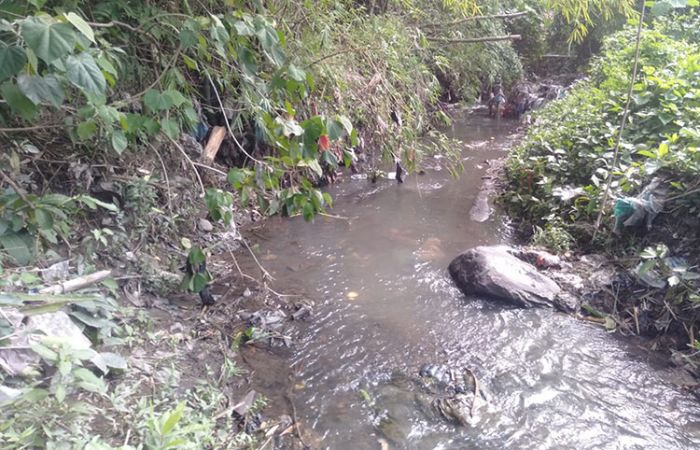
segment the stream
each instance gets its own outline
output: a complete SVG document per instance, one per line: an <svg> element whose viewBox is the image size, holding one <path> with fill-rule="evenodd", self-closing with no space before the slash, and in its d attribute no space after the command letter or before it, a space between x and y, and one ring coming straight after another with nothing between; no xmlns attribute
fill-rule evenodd
<svg viewBox="0 0 700 450"><path fill-rule="evenodd" d="M374 449L387 448L431 449L700 449L700 406L695 398L670 383L671 369L637 342L611 335L602 328L551 310L516 310L478 298L467 298L454 287L445 268L459 252L475 245L507 243L511 240L507 220L496 211L487 218L486 198L480 191L490 160L504 157L512 140L516 138L513 122L498 122L467 112L455 119L451 134L465 143L463 175L454 179L443 165L444 159L428 158L426 175L410 175L402 185L392 181L347 180L329 189L337 204L329 213L347 218L318 217L313 225L298 219L270 219L261 231L258 250L279 291L304 292L315 303L312 320L297 325L293 355L288 363L297 369L294 394L298 418L319 437L322 449ZM395 370L414 375L424 363L439 363L471 368L489 396L476 409L472 426L459 427L440 420L429 420L416 409L410 397L385 388ZM401 439L389 439L378 430L376 415L379 410L389 410L398 426Z"/></svg>

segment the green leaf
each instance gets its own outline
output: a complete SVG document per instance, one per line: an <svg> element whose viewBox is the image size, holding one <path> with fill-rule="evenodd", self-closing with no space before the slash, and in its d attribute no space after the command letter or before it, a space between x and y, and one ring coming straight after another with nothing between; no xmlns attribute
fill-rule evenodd
<svg viewBox="0 0 700 450"><path fill-rule="evenodd" d="M53 228L54 223L52 215L46 210L41 208L34 209L35 220L39 228L45 229L49 229Z"/></svg>
<svg viewBox="0 0 700 450"><path fill-rule="evenodd" d="M198 293L202 291L210 281L210 277L206 273L202 273L198 272L192 276L191 284L191 288L192 292Z"/></svg>
<svg viewBox="0 0 700 450"><path fill-rule="evenodd" d="M348 134L349 136L353 131L354 129L352 123L348 117L343 115L341 115L337 117L337 119L343 126Z"/></svg>
<svg viewBox="0 0 700 450"><path fill-rule="evenodd" d="M312 203L307 203L303 205L302 209L302 213L305 220L305 221L310 222L312 221L315 215L315 212L314 207Z"/></svg>
<svg viewBox="0 0 700 450"><path fill-rule="evenodd" d="M61 384L56 385L55 395L56 399L59 403L64 401L66 396L66 389L65 385Z"/></svg>
<svg viewBox="0 0 700 450"><path fill-rule="evenodd" d="M27 233L15 232L11 232L0 235L0 247L2 251L11 257L17 265L24 266L28 265L34 260L33 249L33 238Z"/></svg>
<svg viewBox="0 0 700 450"><path fill-rule="evenodd" d="M292 64L290 64L288 69L287 71L290 77L291 78L296 81L300 82L304 82L306 79L306 73L301 69Z"/></svg>
<svg viewBox="0 0 700 450"><path fill-rule="evenodd" d="M69 56L66 60L66 74L69 80L77 87L87 94L96 95L104 95L106 88L106 81L104 76L91 55L85 51L76 56Z"/></svg>
<svg viewBox="0 0 700 450"><path fill-rule="evenodd" d="M658 156L654 153L648 150L641 150L637 151L637 154L648 157L649 158L656 159L657 157Z"/></svg>
<svg viewBox="0 0 700 450"><path fill-rule="evenodd" d="M233 25L234 28L236 32L239 36L251 36L254 34L254 30L252 26L246 22L241 20L242 21L236 21Z"/></svg>
<svg viewBox="0 0 700 450"><path fill-rule="evenodd" d="M89 370L85 368L77 368L72 372L75 377L83 381L83 383L79 383L79 386L89 391L93 392L102 393L106 391L106 386L103 379L97 377L94 373Z"/></svg>
<svg viewBox="0 0 700 450"><path fill-rule="evenodd" d="M242 63L244 71L249 75L254 76L257 74L258 69L255 54L245 47L242 47L239 51L240 62Z"/></svg>
<svg viewBox="0 0 700 450"><path fill-rule="evenodd" d="M336 120L332 120L327 123L328 136L332 142L339 139L342 137L344 130L343 124Z"/></svg>
<svg viewBox="0 0 700 450"><path fill-rule="evenodd" d="M47 361L54 362L58 360L58 353L41 344L31 344L31 349L41 357Z"/></svg>
<svg viewBox="0 0 700 450"><path fill-rule="evenodd" d="M162 95L166 108L165 109L172 107L178 107L184 104L189 103L189 100L185 97L178 91L170 89L163 92Z"/></svg>
<svg viewBox="0 0 700 450"><path fill-rule="evenodd" d="M658 156L659 158L663 158L669 151L669 147L668 143L664 142L663 142L659 145L658 152Z"/></svg>
<svg viewBox="0 0 700 450"><path fill-rule="evenodd" d="M667 1L656 1L651 9L651 14L658 16L663 16L669 13L674 7Z"/></svg>
<svg viewBox="0 0 700 450"><path fill-rule="evenodd" d="M160 120L160 124L163 132L172 139L177 139L181 132L179 124L177 120L172 118L164 118Z"/></svg>
<svg viewBox="0 0 700 450"><path fill-rule="evenodd" d="M0 82L15 75L20 72L27 62L27 58L26 54L22 48L15 46L5 46L0 48L0 61L3 61L0 65Z"/></svg>
<svg viewBox="0 0 700 450"><path fill-rule="evenodd" d="M167 435L177 424L180 420L184 412L185 402L180 402L172 413L170 413L168 417L163 424L160 431L161 435Z"/></svg>
<svg viewBox="0 0 700 450"><path fill-rule="evenodd" d="M0 89L3 98L14 112L20 115L25 120L30 121L34 118L38 111L38 107L27 97L22 93L18 86L10 82L6 82Z"/></svg>
<svg viewBox="0 0 700 450"><path fill-rule="evenodd" d="M126 136L122 130L117 129L113 131L111 138L111 143L114 150L120 155L127 147L128 143Z"/></svg>
<svg viewBox="0 0 700 450"><path fill-rule="evenodd" d="M17 84L22 93L36 105L38 105L43 102L47 102L56 107L60 107L64 101L64 93L62 88L59 83L58 79L53 75L42 76L26 75L20 75L17 79Z"/></svg>
<svg viewBox="0 0 700 450"><path fill-rule="evenodd" d="M3 306L19 306L23 305L23 304L22 300L17 297L10 294L7 294L3 293L1 294L0 295L0 305Z"/></svg>
<svg viewBox="0 0 700 450"><path fill-rule="evenodd" d="M64 17L87 38L92 42L96 43L93 30L87 22L83 18L72 12L67 13Z"/></svg>
<svg viewBox="0 0 700 450"><path fill-rule="evenodd" d="M151 112L157 112L162 110L167 109L166 101L163 97L161 92L153 89L149 89L145 94L143 100L144 106Z"/></svg>
<svg viewBox="0 0 700 450"><path fill-rule="evenodd" d="M81 140L85 140L89 139L94 136L97 130L97 125L94 120L90 120L85 122L81 122L77 127L76 131L79 139Z"/></svg>
<svg viewBox="0 0 700 450"><path fill-rule="evenodd" d="M227 178L228 182L236 189L240 189L246 181L248 177L248 173L245 169L233 168L229 172Z"/></svg>
<svg viewBox="0 0 700 450"><path fill-rule="evenodd" d="M40 58L48 64L70 53L74 48L76 41L76 35L70 25L62 23L57 23L49 24L36 17L28 17L21 22L21 35L31 50Z"/></svg>

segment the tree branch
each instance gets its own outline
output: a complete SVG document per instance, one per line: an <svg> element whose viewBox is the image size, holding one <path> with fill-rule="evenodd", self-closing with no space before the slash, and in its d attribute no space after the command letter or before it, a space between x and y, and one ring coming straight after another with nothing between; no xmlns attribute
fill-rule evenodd
<svg viewBox="0 0 700 450"><path fill-rule="evenodd" d="M35 208L33 204L26 196L24 192L14 180L7 175L4 171L0 169L0 176L6 183L10 185L18 196L33 209Z"/></svg>
<svg viewBox="0 0 700 450"><path fill-rule="evenodd" d="M505 35L501 36L491 36L476 38L452 39L447 38L429 37L425 37L428 41L448 43L468 43L491 42L496 41L515 40L519 40L522 38L521 35Z"/></svg>
<svg viewBox="0 0 700 450"><path fill-rule="evenodd" d="M520 17L530 13L527 11L520 11L522 12L500 14L494 15L488 15L474 16L468 17L451 22L436 23L432 23L419 25L420 28L427 28L446 27L459 25L468 22L480 20L495 19L510 19Z"/></svg>

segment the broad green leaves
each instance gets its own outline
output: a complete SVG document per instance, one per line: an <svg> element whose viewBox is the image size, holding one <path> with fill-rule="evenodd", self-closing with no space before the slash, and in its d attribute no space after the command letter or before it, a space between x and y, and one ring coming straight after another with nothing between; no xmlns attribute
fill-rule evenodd
<svg viewBox="0 0 700 450"><path fill-rule="evenodd" d="M21 23L21 34L30 49L48 65L72 52L76 42L76 35L71 26L67 24L59 23L48 23L37 17L29 17Z"/></svg>
<svg viewBox="0 0 700 450"><path fill-rule="evenodd" d="M22 92L17 86L9 82L5 82L0 88L0 92L5 100L13 111L21 116L25 120L30 121L34 119L38 111L37 106L25 95Z"/></svg>
<svg viewBox="0 0 700 450"><path fill-rule="evenodd" d="M17 79L17 84L21 92L36 105L38 105L43 102L47 102L58 108L64 101L64 93L56 76L52 75L43 76L27 75L20 75Z"/></svg>
<svg viewBox="0 0 700 450"><path fill-rule="evenodd" d="M86 52L83 52L76 56L69 56L66 60L66 75L70 82L87 94L97 96L104 95L106 88L106 81L104 76L91 55Z"/></svg>
<svg viewBox="0 0 700 450"><path fill-rule="evenodd" d="M0 61L2 62L0 65L0 81L3 81L19 73L27 62L26 54L22 48L15 46L3 46L0 41Z"/></svg>

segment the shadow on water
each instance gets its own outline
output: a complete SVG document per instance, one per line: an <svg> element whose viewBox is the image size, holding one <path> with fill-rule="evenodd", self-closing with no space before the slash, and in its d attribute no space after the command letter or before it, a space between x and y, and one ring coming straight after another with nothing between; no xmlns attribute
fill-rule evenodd
<svg viewBox="0 0 700 450"><path fill-rule="evenodd" d="M513 124L467 114L456 121L451 134L465 143L464 158L465 171L459 179L452 179L438 158L428 162L434 168L422 176L410 176L402 186L386 180L373 185L364 179L345 182L331 190L337 204L332 212L350 220L320 218L310 225L299 219L269 220L261 250L277 256L266 264L280 289L299 286L317 303L313 320L299 329L292 362L300 371L295 394L300 418L323 437L323 447L334 449L379 449L375 413L385 407L404 425L402 439L391 443L391 448L432 449L688 449L700 446L700 408L693 399L664 381L665 371L653 367L630 345L596 327L552 311L507 309L476 298L465 299L453 286L445 269L451 259L469 246L508 242L508 227L497 213L481 223L470 219L470 211L478 198L488 160L503 157L514 130ZM409 398L391 397L383 387L396 369L412 374L428 361L471 367L490 396L476 411L474 426L459 428L420 416ZM373 408L358 394L364 390L379 403Z"/></svg>

